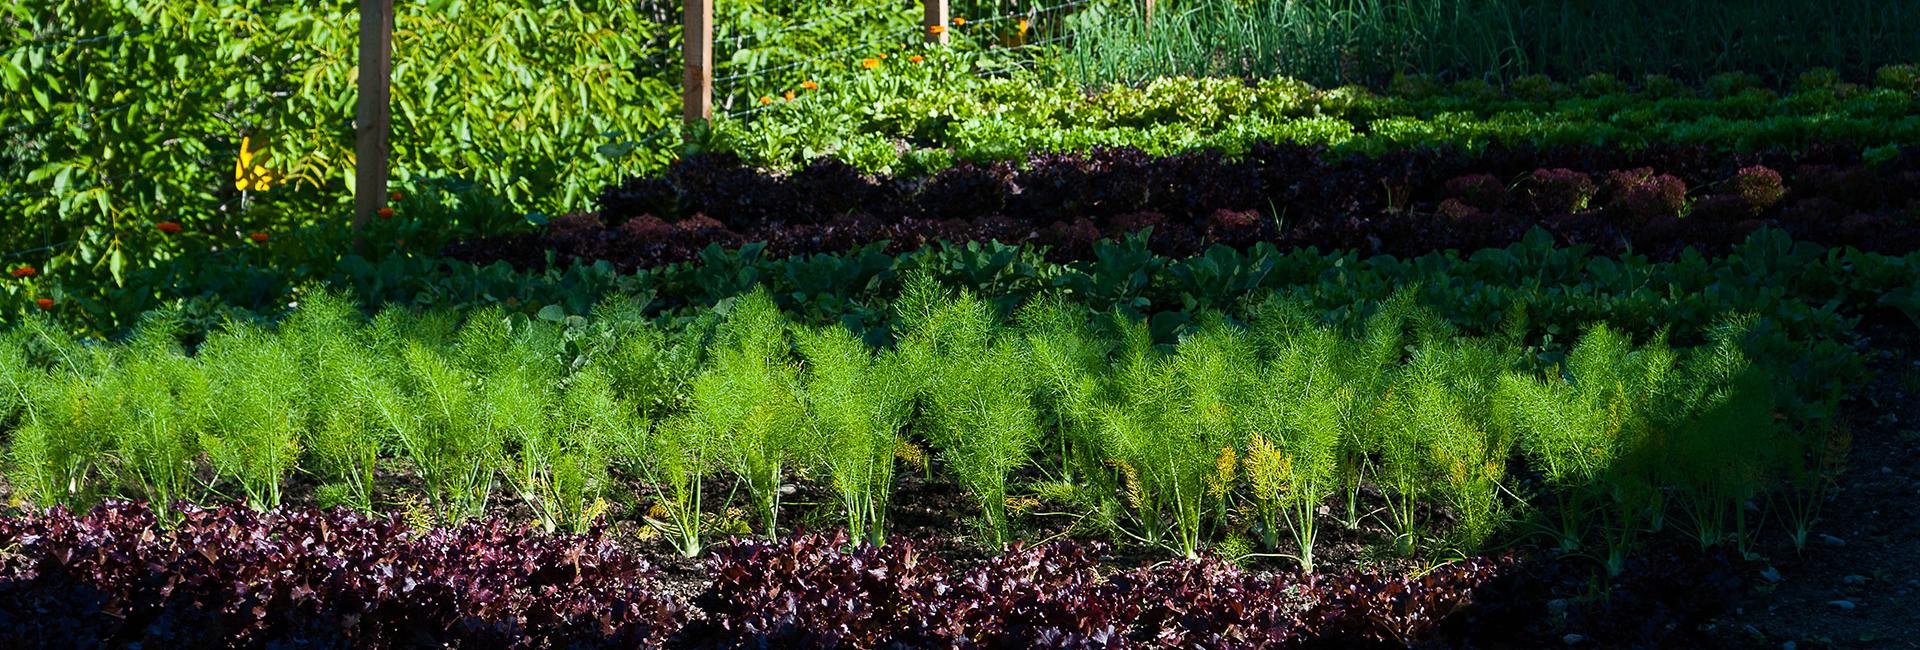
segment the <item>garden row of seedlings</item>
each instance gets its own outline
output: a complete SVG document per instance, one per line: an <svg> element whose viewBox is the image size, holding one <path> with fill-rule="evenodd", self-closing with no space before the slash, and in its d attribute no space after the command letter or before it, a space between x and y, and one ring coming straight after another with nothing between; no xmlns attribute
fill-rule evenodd
<svg viewBox="0 0 1920 650"><path fill-rule="evenodd" d="M412 497L445 525L483 516L494 499L520 500L547 530L587 531L616 501L637 497L648 524L688 557L702 553L718 515L708 478L736 480L762 535L778 535L784 492L801 479L828 486L854 538L885 544L897 471L949 476L974 499L978 542L996 548L1017 538L1018 511L1042 501L1071 508L1084 530L1196 558L1211 546L1285 554L1312 573L1323 526L1383 520L1398 555L1463 556L1515 538L1543 539L1564 552L1589 554L1617 573L1643 537L1671 526L1707 545L1745 545L1761 530L1760 501L1804 544L1836 436L1775 408L1775 377L1746 360L1738 345L1748 320L1728 318L1703 346L1681 351L1597 324L1551 366L1516 336L1468 338L1403 299L1391 300L1358 331L1329 329L1299 305L1269 300L1243 321L1203 313L1175 345L1155 345L1144 324L1054 299L1037 299L1006 318L978 297L918 277L897 302L902 325L891 345L876 347L846 328L795 326L759 291L692 323L661 327L620 302L557 322L483 310L461 317L386 309L369 322L342 296L313 295L276 330L235 325L185 353L166 314L153 316L126 345L79 344L37 318L0 338L0 419L9 430L7 481L31 504L86 508L111 495L156 503L163 523L179 521L178 505L238 492L256 510L278 508L295 471L319 478L319 501L371 512L404 496L379 493L383 469L410 472ZM617 476L637 477L646 494L623 494ZM1378 491L1386 506L1374 513L1362 495Z"/></svg>

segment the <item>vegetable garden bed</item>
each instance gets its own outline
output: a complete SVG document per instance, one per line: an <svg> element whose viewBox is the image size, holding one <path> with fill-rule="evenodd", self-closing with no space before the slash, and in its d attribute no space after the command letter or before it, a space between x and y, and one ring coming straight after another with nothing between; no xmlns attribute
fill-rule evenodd
<svg viewBox="0 0 1920 650"><path fill-rule="evenodd" d="M1920 248L1920 168L1913 150L1889 149L1870 162L1846 148L1732 156L1697 147L1659 148L1635 152L1598 148L1494 149L1472 154L1412 149L1372 158L1331 158L1323 148L1260 144L1239 160L1207 153L1153 159L1136 150L1099 150L1083 155L1038 155L1019 168L1007 164L961 165L924 178L873 178L828 158L782 177L759 173L729 156L691 158L677 163L665 177L636 179L606 191L600 214L567 217L531 236L455 243L448 254L480 264L500 260L536 267L550 249L561 259L609 260L626 270L694 259L707 247L763 243L773 256L842 251L881 241L897 252L941 242L992 241L1046 245L1053 259L1086 259L1097 240L1152 229L1155 253L1188 257L1215 243L1244 248L1254 242L1411 257L1446 248L1466 251L1510 245L1535 226L1547 229L1561 245L1586 245L1607 256L1629 251L1669 260L1687 249L1719 255L1760 227L1776 227L1801 240L1898 255Z"/></svg>
<svg viewBox="0 0 1920 650"><path fill-rule="evenodd" d="M1660 15L1648 24L1726 17L1640 49L1691 56L1586 61L1577 43L1639 43L1644 33L1601 26L1543 41L1482 20L1564 21L1515 3L1256 3L1266 17L1164 0L1157 21L1119 1L901 3L487 2L210 10L201 3L29 1L47 10L0 14L5 98L0 170L0 334L0 647L998 648L1906 647L1920 583L1899 570L1920 548L1920 400L1920 73L1898 28L1920 16L1772 2ZM1798 22L1840 30L1776 52L1738 54ZM1139 70L1239 70L1246 78L1131 77ZM1315 87L1279 73L1376 86Z"/></svg>

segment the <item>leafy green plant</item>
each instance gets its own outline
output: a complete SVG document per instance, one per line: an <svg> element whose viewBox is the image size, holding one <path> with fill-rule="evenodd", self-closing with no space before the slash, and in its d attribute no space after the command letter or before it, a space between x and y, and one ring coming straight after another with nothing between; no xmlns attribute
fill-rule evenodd
<svg viewBox="0 0 1920 650"><path fill-rule="evenodd" d="M1682 376L1673 392L1675 415L1682 419L1670 423L1665 482L1677 488L1679 508L1691 523L1690 531L1703 547L1731 541L1744 553L1751 537L1745 505L1766 487L1769 469L1781 462L1774 456L1791 449L1778 426L1768 376L1754 368L1740 348L1739 339L1754 326L1751 316L1735 316L1715 328L1710 344L1691 350L1682 366Z"/></svg>
<svg viewBox="0 0 1920 650"><path fill-rule="evenodd" d="M1272 530L1271 520L1276 512L1291 535L1296 550L1294 557L1308 574L1315 571L1314 547L1319 537L1318 510L1346 484L1339 450L1349 436L1345 411L1353 402L1354 386L1343 383L1333 362L1339 351L1338 336L1324 329L1308 328L1268 342L1269 349L1243 417L1251 437L1248 447L1247 471L1256 502ZM1267 533L1270 546L1277 533Z"/></svg>
<svg viewBox="0 0 1920 650"><path fill-rule="evenodd" d="M965 290L953 296L924 274L911 280L898 305L903 326L899 352L911 374L918 377L917 393L925 408L920 421L941 458L981 506L988 542L997 546L1011 542L1012 534L1007 508L1010 474L1029 463L1040 436L1038 413L1031 400L1032 376L1025 371L1024 353L1011 336L997 335L995 318L987 304Z"/></svg>
<svg viewBox="0 0 1920 650"><path fill-rule="evenodd" d="M1399 372L1382 411L1386 418L1382 439L1380 483L1387 488L1388 514L1397 533L1396 546L1402 553L1412 553L1420 541L1418 509L1422 503L1449 507L1454 524L1449 541L1469 553L1487 541L1500 521L1500 490L1513 440L1494 428L1490 418L1492 392L1497 378L1512 368L1512 352L1485 340L1423 337Z"/></svg>
<svg viewBox="0 0 1920 650"><path fill-rule="evenodd" d="M683 415L663 422L630 443L634 452L626 455L634 465L635 472L645 480L654 497L654 504L643 517L656 530L666 535L669 542L685 557L696 557L705 549L703 538L705 527L702 513L704 494L702 482L715 467L713 445L698 422L691 415Z"/></svg>
<svg viewBox="0 0 1920 650"><path fill-rule="evenodd" d="M207 418L206 406L212 402L212 387L204 370L182 354L174 339L178 315L163 312L152 314L126 352L126 361L108 381L102 395L120 406L125 417L113 430L115 467L123 477L137 485L139 494L152 505L164 525L178 521L177 502L192 500L196 481L193 472Z"/></svg>
<svg viewBox="0 0 1920 650"><path fill-rule="evenodd" d="M562 526L574 533L584 533L609 506L603 496L610 482L609 467L621 437L646 428L647 422L639 417L635 408L612 392L610 377L598 367L590 366L573 374L559 397L558 409L541 435L522 441L519 451L523 493L534 495L529 501L548 531Z"/></svg>
<svg viewBox="0 0 1920 650"><path fill-rule="evenodd" d="M1126 329L1118 365L1113 371L1115 401L1101 406L1098 419L1105 441L1106 454L1125 474L1128 500L1141 517L1140 536L1150 544L1162 544L1162 527L1170 519L1174 531L1171 546L1187 558L1198 558L1205 518L1224 512L1226 496L1233 485L1237 463L1235 409L1246 400L1254 362L1253 349L1243 335L1217 322L1180 342L1177 353L1166 359L1154 350L1144 323Z"/></svg>
<svg viewBox="0 0 1920 650"><path fill-rule="evenodd" d="M799 371L793 362L787 322L764 289L744 296L734 304L719 334L719 345L707 370L694 379L688 413L697 430L716 448L716 458L742 481L760 519L762 534L770 538L777 536L779 502L787 472L809 452L804 435L807 419L800 392Z"/></svg>
<svg viewBox="0 0 1920 650"><path fill-rule="evenodd" d="M210 423L201 443L217 470L237 481L249 505L262 511L280 506L284 476L297 466L301 451L300 443L307 415L304 410L306 383L296 351L286 342L255 326L240 325L210 337L201 347L197 357L205 365L211 386L207 405Z"/></svg>
<svg viewBox="0 0 1920 650"><path fill-rule="evenodd" d="M375 475L386 441L381 435L372 402L375 392L389 389L381 377L389 368L376 356L367 354L371 335L359 322L358 310L349 296L329 291L318 291L305 296L299 309L281 325L280 333L298 353L309 383L304 408L308 416L303 444L323 485L318 489L323 504L344 505L369 514L374 509Z"/></svg>
<svg viewBox="0 0 1920 650"><path fill-rule="evenodd" d="M851 536L877 546L885 543L889 504L892 499L896 458L906 441L901 434L910 413L912 395L909 383L900 376L907 371L897 356L890 353L875 357L869 347L849 330L839 326L799 332L798 347L806 364L802 390L819 450L819 460L842 503Z"/></svg>
<svg viewBox="0 0 1920 650"><path fill-rule="evenodd" d="M89 507L98 494L102 455L110 446L114 419L122 415L101 399L101 384L113 361L105 350L84 345L62 331L49 319L37 315L26 318L8 338L6 350L0 353L0 377L6 381L7 404L19 413L6 455L17 477L12 481L28 499L43 506L62 505L76 508Z"/></svg>
<svg viewBox="0 0 1920 650"><path fill-rule="evenodd" d="M445 335L436 333L434 318L412 319L375 319L376 339L393 351L393 379L370 391L370 405L378 423L395 440L402 456L413 463L425 486L424 492L435 516L443 522L456 522L482 513L491 493L500 461L501 441L488 426L500 424L477 391L478 380L430 342ZM475 316L466 332L469 340L486 340L481 332L499 325L483 314ZM471 347L463 352L472 358L485 352Z"/></svg>
<svg viewBox="0 0 1920 650"><path fill-rule="evenodd" d="M1662 507L1660 491L1652 475L1656 467L1653 442L1664 434L1666 395L1676 374L1677 356L1658 338L1636 349L1629 338L1603 325L1589 331L1569 353L1563 371L1536 380L1510 374L1498 389L1505 420L1520 433L1521 448L1543 473L1555 492L1558 527L1553 533L1564 551L1579 550L1588 517L1598 512L1607 550L1605 565L1616 575L1642 532L1657 524Z"/></svg>
<svg viewBox="0 0 1920 650"><path fill-rule="evenodd" d="M1039 488L1059 500L1078 502L1097 528L1112 528L1121 517L1122 473L1111 466L1099 418L1102 406L1113 401L1113 382L1108 378L1112 340L1089 326L1090 314L1086 307L1050 295L1027 303L1017 315L1025 353L1036 380L1036 402L1044 420L1051 420L1051 440L1043 443L1057 450L1058 479ZM1118 325L1124 318L1105 319Z"/></svg>

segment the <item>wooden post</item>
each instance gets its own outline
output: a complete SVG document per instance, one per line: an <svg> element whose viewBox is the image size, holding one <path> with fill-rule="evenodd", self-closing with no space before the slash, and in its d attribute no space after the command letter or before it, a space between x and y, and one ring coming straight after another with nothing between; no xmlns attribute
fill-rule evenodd
<svg viewBox="0 0 1920 650"><path fill-rule="evenodd" d="M394 19L393 0L360 0L358 91L356 126L355 212L352 224L354 230L361 231L375 214L387 204L390 148L392 46Z"/></svg>
<svg viewBox="0 0 1920 650"><path fill-rule="evenodd" d="M949 41L947 32L950 28L950 9L948 0L924 0L924 22L923 27L927 41L929 44L944 45Z"/></svg>
<svg viewBox="0 0 1920 650"><path fill-rule="evenodd" d="M684 121L690 125L697 122L711 120L713 114L712 77L712 43L713 39L712 0L686 0L685 5L683 33L683 52L685 61L683 87Z"/></svg>
<svg viewBox="0 0 1920 650"><path fill-rule="evenodd" d="M1155 0L1143 0L1144 4L1144 21L1146 26L1150 28L1152 23L1155 7Z"/></svg>

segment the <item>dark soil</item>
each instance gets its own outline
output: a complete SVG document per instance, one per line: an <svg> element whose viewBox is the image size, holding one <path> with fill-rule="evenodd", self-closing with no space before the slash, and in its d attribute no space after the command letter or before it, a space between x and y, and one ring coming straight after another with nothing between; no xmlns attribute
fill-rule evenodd
<svg viewBox="0 0 1920 650"><path fill-rule="evenodd" d="M1920 555L1920 357L1908 329L1879 331L1876 335L1891 352L1874 361L1876 380L1847 405L1852 442L1847 466L1829 493L1805 550L1796 551L1779 521L1769 521L1755 550L1761 559L1748 563L1750 589L1742 595L1731 612L1715 622L1715 635L1729 647L1778 648L1920 648L1920 572L1913 560Z"/></svg>

